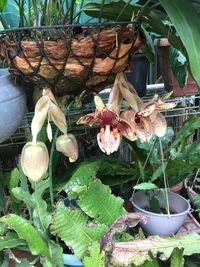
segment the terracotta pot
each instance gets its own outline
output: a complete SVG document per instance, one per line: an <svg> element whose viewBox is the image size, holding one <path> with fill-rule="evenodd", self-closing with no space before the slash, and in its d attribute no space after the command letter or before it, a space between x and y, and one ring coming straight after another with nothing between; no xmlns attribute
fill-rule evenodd
<svg viewBox="0 0 200 267"><path fill-rule="evenodd" d="M170 186L170 191L175 193L180 194L184 186L184 182L182 180L181 182L176 185L175 185L171 187Z"/></svg>
<svg viewBox="0 0 200 267"><path fill-rule="evenodd" d="M187 84L183 89L179 86L178 82L173 74L171 67L170 60L170 44L167 38L163 38L159 39L155 39L154 44L157 45L158 49L159 60L161 71L166 89L169 91L173 91L173 96L183 96L187 94L198 94L198 88L196 82L195 82L190 74L188 76Z"/></svg>

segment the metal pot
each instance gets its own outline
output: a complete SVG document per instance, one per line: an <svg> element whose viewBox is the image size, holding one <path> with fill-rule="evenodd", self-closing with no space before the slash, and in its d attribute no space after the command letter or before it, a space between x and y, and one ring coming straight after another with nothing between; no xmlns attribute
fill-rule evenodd
<svg viewBox="0 0 200 267"><path fill-rule="evenodd" d="M13 83L13 82L7 69L0 69L0 143L4 142L7 139L15 132L17 128L20 124L24 116L26 109L26 98L25 91L19 86Z"/></svg>
<svg viewBox="0 0 200 267"><path fill-rule="evenodd" d="M140 191L133 194L130 200L134 207L134 211L143 213L145 215L150 219L146 224L141 223L142 227L147 234L152 235L169 236L175 234L183 224L190 210L190 204L188 200L177 194L172 192L168 192L169 204L170 209L177 213L169 215L167 214L159 214L155 213L145 210L145 208L149 208L149 201L147 196L144 191ZM160 192L156 195L159 201L160 207L164 207L164 197L162 192Z"/></svg>

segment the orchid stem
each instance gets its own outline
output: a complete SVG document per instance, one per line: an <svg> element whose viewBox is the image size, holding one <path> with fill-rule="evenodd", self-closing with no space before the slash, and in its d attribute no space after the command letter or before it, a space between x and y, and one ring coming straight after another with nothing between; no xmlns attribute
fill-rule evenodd
<svg viewBox="0 0 200 267"><path fill-rule="evenodd" d="M49 167L49 172L48 170L49 176L49 183L50 197L51 207L53 211L54 200L53 185L52 181L53 173L52 167L53 165L53 159L55 148L56 140L60 131L59 128L57 128L54 136L50 152Z"/></svg>
<svg viewBox="0 0 200 267"><path fill-rule="evenodd" d="M49 184L50 196L50 200L52 211L53 209L54 201L53 184L52 180L53 174L53 160L55 148L56 142L56 140L58 136L60 131L59 128L57 128L55 134L53 138L51 149L50 151L49 166L48 172L49 176ZM73 101L67 105L64 111L64 112L65 117L69 109L73 102Z"/></svg>

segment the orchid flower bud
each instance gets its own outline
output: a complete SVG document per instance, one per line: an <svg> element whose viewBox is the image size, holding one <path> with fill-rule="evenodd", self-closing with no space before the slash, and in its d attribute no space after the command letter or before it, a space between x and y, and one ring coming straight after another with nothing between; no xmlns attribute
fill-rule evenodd
<svg viewBox="0 0 200 267"><path fill-rule="evenodd" d="M44 143L40 142L32 143L33 142L29 142L27 143L26 143L22 150L21 159L21 165L23 173L26 175L31 182L38 182L47 171L48 167L49 159L48 151Z"/></svg>
<svg viewBox="0 0 200 267"><path fill-rule="evenodd" d="M69 161L71 162L75 162L78 158L78 145L75 136L71 134L66 134L58 137L56 141L56 147L57 151L61 152L62 153L66 156L69 157Z"/></svg>

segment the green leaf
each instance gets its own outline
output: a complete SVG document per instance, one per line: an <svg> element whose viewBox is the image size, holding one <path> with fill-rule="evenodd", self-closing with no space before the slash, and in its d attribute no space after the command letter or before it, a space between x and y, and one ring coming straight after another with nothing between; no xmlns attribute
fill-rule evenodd
<svg viewBox="0 0 200 267"><path fill-rule="evenodd" d="M81 210L66 208L63 202L58 202L57 209L53 217L53 224L51 225L51 229L52 233L57 235L65 242L67 246L71 247L76 255L80 258L83 257L89 245L96 241L100 240L101 236L106 233L107 227L103 225L88 226L88 218Z"/></svg>
<svg viewBox="0 0 200 267"><path fill-rule="evenodd" d="M165 0L159 0L166 11L174 26L180 37L187 52L187 57L188 55L189 61L190 69L194 78L200 87L200 75L199 77L200 69L200 54L199 49L200 37L199 28L200 22L200 18L197 12L193 6L191 1L185 0L175 0L171 1Z"/></svg>
<svg viewBox="0 0 200 267"><path fill-rule="evenodd" d="M9 214L0 218L0 221L3 222L16 232L20 238L26 240L27 243L30 250L33 255L39 255L41 254L46 256L49 257L49 251L46 243L40 236L36 230L31 224L30 222L25 219L20 217L20 216L13 214Z"/></svg>
<svg viewBox="0 0 200 267"><path fill-rule="evenodd" d="M151 63L155 63L155 51L152 39L150 35L145 29L146 28L142 27L144 34L146 38L146 43L143 49L143 51L145 54L149 62L149 63L153 64Z"/></svg>
<svg viewBox="0 0 200 267"><path fill-rule="evenodd" d="M97 161L95 162L85 162L79 165L72 175L71 179L69 181L63 189L66 193L70 192L71 191L76 192L80 186L85 186L91 182L95 176L98 170L99 166L99 162Z"/></svg>
<svg viewBox="0 0 200 267"><path fill-rule="evenodd" d="M133 188L136 190L148 190L157 189L158 187L154 184L150 182L144 182L142 183L141 183L137 185L136 184Z"/></svg>
<svg viewBox="0 0 200 267"><path fill-rule="evenodd" d="M50 224L51 219L51 215L47 210L47 204L42 198L43 195L45 191L49 186L49 179L45 179L34 183L34 191L31 197L31 198L34 203L33 218L33 222L40 235L45 239L48 235L48 228Z"/></svg>
<svg viewBox="0 0 200 267"><path fill-rule="evenodd" d="M13 188L11 192L12 192L13 196L17 199L23 201L28 207L33 208L35 207L35 205L31 197L31 194L23 189L24 188L18 187L14 188Z"/></svg>
<svg viewBox="0 0 200 267"><path fill-rule="evenodd" d="M181 52L174 48L170 48L170 61L173 73L181 88L183 88L187 83L188 72L185 65L186 63L186 59ZM184 60L185 58L185 62Z"/></svg>
<svg viewBox="0 0 200 267"><path fill-rule="evenodd" d="M7 248L15 248L19 246L25 246L26 244L26 242L22 239L20 239L16 233L12 232L8 232L5 236L1 236L0 239L1 240L0 243L0 251Z"/></svg>
<svg viewBox="0 0 200 267"><path fill-rule="evenodd" d="M52 240L51 239L48 243L50 248L51 258L52 258L53 266L62 267L64 266L63 261L63 250L61 246L59 245L61 244L57 244Z"/></svg>
<svg viewBox="0 0 200 267"><path fill-rule="evenodd" d="M119 1L114 1L107 3L105 3L102 8L101 4L95 3L91 3L84 5L84 6L81 10L81 12L85 12L89 16L98 18L101 14L101 18L103 18L108 19L114 21L117 19L117 21L131 21L133 14L138 14L140 10L141 12L142 6L143 5L132 4L128 4L124 1L118 0ZM146 8L142 10L141 18L140 19L144 22L150 25L150 26L154 31L155 32L169 39L173 46L177 48L178 49L182 48L182 44L179 38L171 31L169 27L165 25L157 14L151 9L147 7L144 7ZM120 13L120 18L119 16Z"/></svg>
<svg viewBox="0 0 200 267"><path fill-rule="evenodd" d="M11 196L11 207L14 213L19 214L20 214L20 205L19 201L16 200L12 192L12 189L18 186L20 179L20 174L18 168L14 168L11 173L9 179L9 185L8 183L9 192Z"/></svg>
<svg viewBox="0 0 200 267"><path fill-rule="evenodd" d="M89 249L89 256L84 257L83 264L84 262L84 267L95 267L93 266L100 267L105 267L104 261L105 257L103 250L101 253L100 248L100 246L98 242L93 242L90 248Z"/></svg>
<svg viewBox="0 0 200 267"><path fill-rule="evenodd" d="M0 12L3 12L4 7L7 5L7 0L1 0L0 3Z"/></svg>
<svg viewBox="0 0 200 267"><path fill-rule="evenodd" d="M123 199L116 197L111 193L111 189L107 186L102 184L100 180L95 180L90 184L88 188L80 193L79 196L78 204L83 211L89 216L92 218L94 218L96 222L105 224L110 225L118 218L123 215L127 213L126 212L123 207L123 203L124 203ZM98 191L98 196L97 194Z"/></svg>
<svg viewBox="0 0 200 267"><path fill-rule="evenodd" d="M158 167L153 173L150 179L151 182L153 182L163 175L163 167L165 171L168 163L169 162L164 162L164 164L159 166Z"/></svg>
<svg viewBox="0 0 200 267"><path fill-rule="evenodd" d="M160 260L165 260L169 259L173 252L174 248L183 249L183 255L187 255L187 256L191 255L195 253L199 253L200 247L200 236L196 233L190 233L190 234L179 236L169 237L165 237L167 238L156 236L152 236L146 239L135 240L128 244L128 249L128 250L123 248L127 245L127 242L117 243L116 247L114 243L113 247L112 258L112 262L120 266L131 266L132 263L138 266L142 264L146 261L150 261L151 259L150 254L154 257L158 256Z"/></svg>
<svg viewBox="0 0 200 267"><path fill-rule="evenodd" d="M176 135L176 138L172 144L171 143L171 148L175 147L181 142L185 139L194 134L196 129L200 128L200 117L194 117L192 116L187 119L187 120L183 125Z"/></svg>
<svg viewBox="0 0 200 267"><path fill-rule="evenodd" d="M171 264L170 267L184 267L184 260L183 253L183 249L181 249L175 248L172 254L171 260Z"/></svg>
<svg viewBox="0 0 200 267"><path fill-rule="evenodd" d="M12 189L18 186L18 185L20 178L20 174L18 168L14 168L11 172L9 180L9 187L10 193Z"/></svg>

